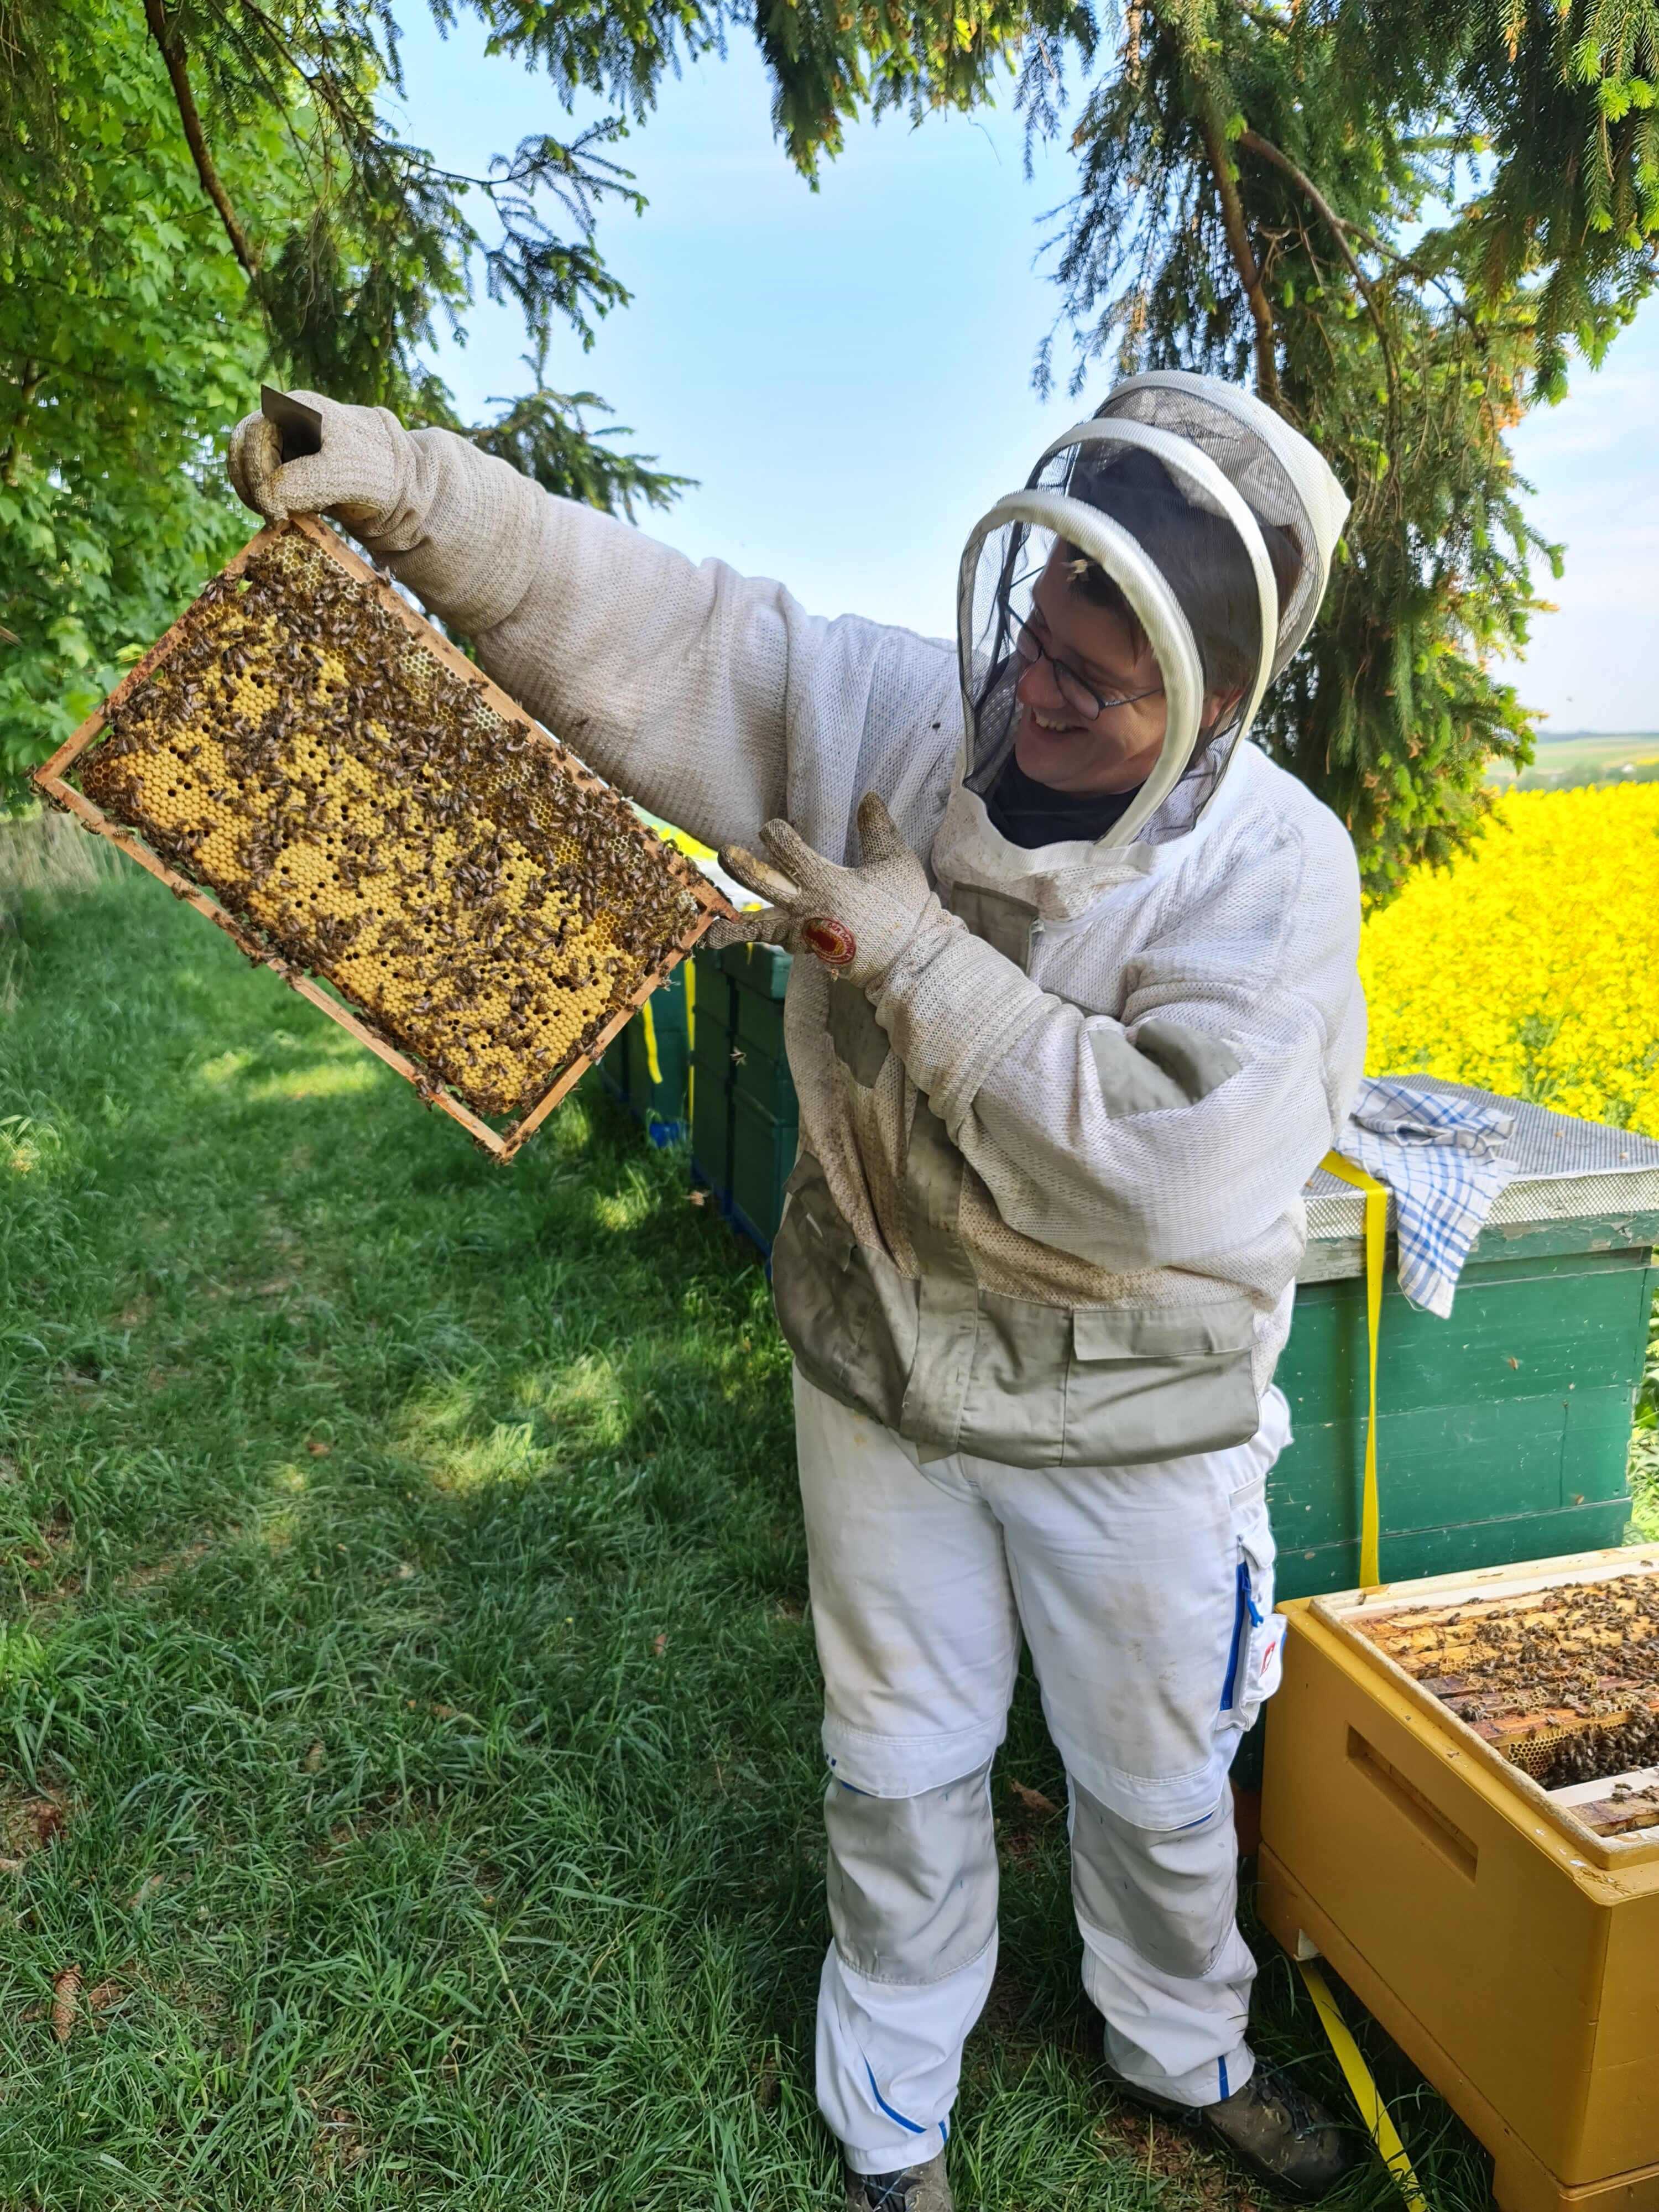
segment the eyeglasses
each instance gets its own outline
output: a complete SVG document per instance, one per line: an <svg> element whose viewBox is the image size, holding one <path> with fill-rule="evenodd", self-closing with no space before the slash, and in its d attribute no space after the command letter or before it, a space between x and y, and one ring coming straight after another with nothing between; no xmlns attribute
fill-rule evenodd
<svg viewBox="0 0 1659 2212"><path fill-rule="evenodd" d="M1018 656L1028 667L1047 659L1061 696L1078 712L1091 721L1109 709L1135 702L1164 691L1161 684L1119 696L1102 698L1073 670L1047 649L1027 623L1022 623L1015 638Z"/></svg>

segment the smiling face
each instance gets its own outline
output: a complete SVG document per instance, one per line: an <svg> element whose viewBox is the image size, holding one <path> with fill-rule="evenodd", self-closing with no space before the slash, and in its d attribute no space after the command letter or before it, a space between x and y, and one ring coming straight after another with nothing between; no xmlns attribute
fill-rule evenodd
<svg viewBox="0 0 1659 2212"><path fill-rule="evenodd" d="M1066 664L1098 698L1128 702L1109 706L1092 719L1062 690L1051 660L1043 657L1024 669L1015 689L1020 708L1013 751L1022 772L1048 787L1081 797L1133 790L1146 781L1160 753L1166 727L1166 706L1158 663L1145 637L1119 611L1092 603L1073 587L1066 573L1071 549L1057 544L1035 587L1029 629L1042 652Z"/></svg>
<svg viewBox="0 0 1659 2212"><path fill-rule="evenodd" d="M1050 789L1084 798L1132 791L1146 781L1159 757L1168 725L1159 664L1143 633L1121 611L1096 603L1076 586L1066 571L1077 563L1074 550L1057 544L1035 586L1028 630L1043 655L1024 668L1015 689L1020 708L1013 750L1022 772ZM1094 716L1062 687L1053 664L1057 659L1099 699L1115 702ZM1212 731L1237 704L1238 694L1216 692L1204 698L1202 730Z"/></svg>

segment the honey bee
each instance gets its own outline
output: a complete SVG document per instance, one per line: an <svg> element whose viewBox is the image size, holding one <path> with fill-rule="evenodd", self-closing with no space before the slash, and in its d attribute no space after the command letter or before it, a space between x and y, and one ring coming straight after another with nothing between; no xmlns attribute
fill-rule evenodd
<svg viewBox="0 0 1659 2212"><path fill-rule="evenodd" d="M1617 1774L1659 1759L1659 1574L1635 1572L1540 1593L1469 1603L1441 1618L1410 1609L1386 1617L1372 1632L1392 1658L1490 1741L1499 1742L1547 1789Z"/></svg>
<svg viewBox="0 0 1659 2212"><path fill-rule="evenodd" d="M368 1025L419 1062L422 1084L446 1083L477 1111L511 1113L558 1077L681 944L701 910L683 860L523 717L498 714L479 678L456 673L380 602L295 532L264 544L238 579L216 578L179 623L165 655L79 763L81 785L109 816L138 831L170 865L213 893L234 926L279 969L316 973L339 990ZM554 1018L571 1041L550 1060L540 1030Z"/></svg>

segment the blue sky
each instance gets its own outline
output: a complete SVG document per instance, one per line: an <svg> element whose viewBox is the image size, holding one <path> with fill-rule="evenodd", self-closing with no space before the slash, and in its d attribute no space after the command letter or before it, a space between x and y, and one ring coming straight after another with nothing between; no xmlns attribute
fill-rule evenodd
<svg viewBox="0 0 1659 2212"><path fill-rule="evenodd" d="M750 572L778 576L816 612L860 611L939 635L950 630L957 555L976 516L1023 478L1045 441L1094 401L1037 401L1029 382L1034 349L1056 313L1057 293L1037 261L1073 169L1064 144L1038 149L1034 177L1024 176L1024 126L1012 111L859 125L814 193L794 174L770 133L769 85L750 40L735 32L728 59L689 68L620 150L651 204L641 218L615 209L602 217L601 247L635 299L602 324L592 353L562 336L547 370L556 387L597 389L664 465L701 481L674 509L644 526L697 558L714 553ZM1569 544L1568 568L1518 680L1555 730L1659 728L1648 672L1659 575L1659 313L1650 306L1596 378L1583 372L1569 400L1525 423L1516 443L1540 528ZM473 169L532 130L570 128L544 84L503 60L487 60L470 25L441 41L427 16L408 13L404 129L453 167ZM465 351L444 344L441 362L459 400L476 415L527 383L517 317L480 302Z"/></svg>

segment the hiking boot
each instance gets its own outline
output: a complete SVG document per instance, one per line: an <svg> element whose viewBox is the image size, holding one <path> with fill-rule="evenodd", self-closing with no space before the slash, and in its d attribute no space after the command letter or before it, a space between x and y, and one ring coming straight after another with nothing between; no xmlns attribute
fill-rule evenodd
<svg viewBox="0 0 1659 2212"><path fill-rule="evenodd" d="M1220 2138L1250 2172L1279 2192L1306 2202L1321 2198L1332 2191L1357 2162L1358 2154L1346 2131L1317 2100L1304 2093L1280 2069L1258 2063L1248 2083L1226 2099L1203 2107L1185 2107L1127 2081L1114 2072L1113 2079L1127 2095L1147 2106L1201 2125Z"/></svg>
<svg viewBox="0 0 1659 2212"><path fill-rule="evenodd" d="M1318 2101L1301 2090L1283 2070L1258 2063L1248 2083L1226 2099L1200 2109L1198 2117L1251 2172L1274 2188L1307 2202L1324 2197L1338 2184L1357 2162L1358 2153L1348 2134Z"/></svg>
<svg viewBox="0 0 1659 2212"><path fill-rule="evenodd" d="M862 2175L844 2168L846 2185L845 2212L954 2212L954 2201L946 2179L945 2154L942 2150L925 2164L884 2174Z"/></svg>

